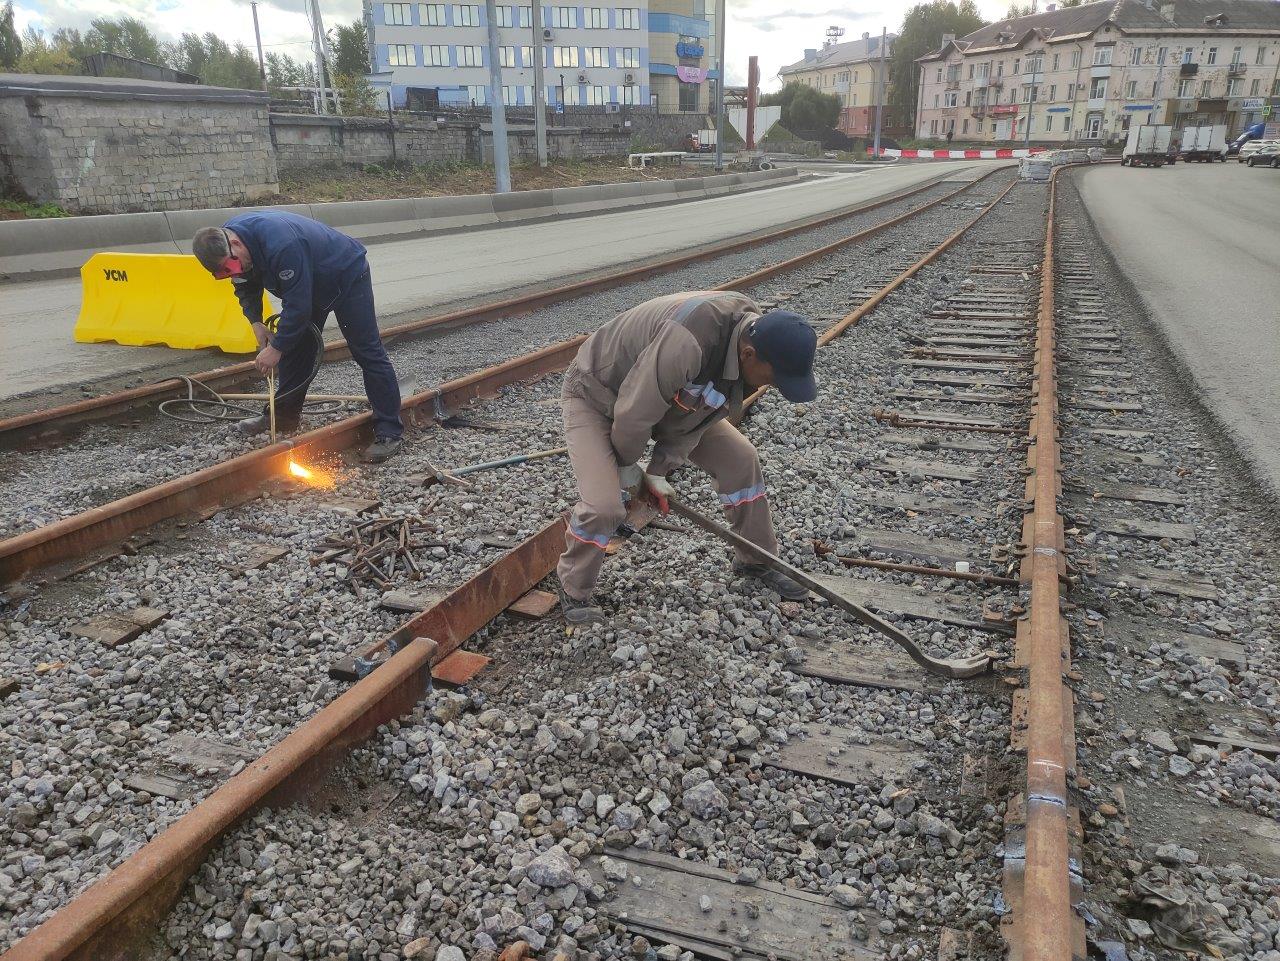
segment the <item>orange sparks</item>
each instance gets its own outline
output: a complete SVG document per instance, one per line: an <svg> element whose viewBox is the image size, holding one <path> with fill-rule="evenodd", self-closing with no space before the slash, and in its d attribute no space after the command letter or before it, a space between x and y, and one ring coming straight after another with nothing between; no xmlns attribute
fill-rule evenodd
<svg viewBox="0 0 1280 961"><path fill-rule="evenodd" d="M288 464L288 468L291 475L300 479L309 481L314 478L314 472L304 467L291 459Z"/></svg>
<svg viewBox="0 0 1280 961"><path fill-rule="evenodd" d="M328 473L322 470L305 467L290 457L287 468L290 476L310 486L318 488L328 488L333 486L334 478Z"/></svg>

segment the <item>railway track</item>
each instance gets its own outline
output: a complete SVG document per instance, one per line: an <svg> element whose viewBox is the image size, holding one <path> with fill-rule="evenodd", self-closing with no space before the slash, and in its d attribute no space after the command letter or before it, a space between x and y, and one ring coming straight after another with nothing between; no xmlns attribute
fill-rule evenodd
<svg viewBox="0 0 1280 961"><path fill-rule="evenodd" d="M616 629L569 637L551 620L492 619L548 573L562 544L560 521L532 530L525 519L570 496L566 471L549 464L442 498L440 529L477 544L528 535L420 615L330 666L337 679L367 675L258 760L199 756L238 773L203 801L152 799L162 820L190 812L12 949L11 958L135 956L136 934L150 932L156 956L230 957L232 945L252 956L367 956L527 940L541 949L622 954L640 937L713 956L921 954L934 941L979 956L999 952L998 929L1016 957L1083 957L1083 928L1071 909L1081 881L1071 703L1058 594L1064 536L1057 495L1054 234L1037 212L1047 190L1024 184L987 215L988 239L964 232L873 279L842 263L819 297L846 296L856 306L823 332L826 392L837 410L792 411L765 399L747 425L766 453L790 559L832 577L854 571L845 588L949 652L1001 649L1019 686L1010 711L1002 684L936 685L825 608L778 608L730 588L688 531L649 530L615 557ZM467 415L553 440L555 382L511 385L498 403L478 403ZM510 452L510 428L485 435L450 430L441 446L474 461ZM237 532L290 517L288 497L238 510ZM423 701L431 671L466 686ZM198 868L197 887L160 923L186 877ZM382 486L382 500L421 498L411 484ZM373 736L336 775L323 775L355 742ZM547 885L564 866L552 848L562 841L573 882ZM804 296L795 284L761 292L785 301ZM143 759L170 754L158 731ZM1024 465L1033 509L1023 525ZM310 806L271 810L302 795ZM831 467L845 474L833 492Z"/></svg>

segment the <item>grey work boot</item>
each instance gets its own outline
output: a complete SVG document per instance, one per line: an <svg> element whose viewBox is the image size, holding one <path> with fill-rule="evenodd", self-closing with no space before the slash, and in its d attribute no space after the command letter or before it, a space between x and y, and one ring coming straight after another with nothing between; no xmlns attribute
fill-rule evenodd
<svg viewBox="0 0 1280 961"><path fill-rule="evenodd" d="M590 598L579 600L572 598L562 590L558 591L562 610L566 623L573 626L583 626L605 622L605 617L603 610Z"/></svg>
<svg viewBox="0 0 1280 961"><path fill-rule="evenodd" d="M733 571L740 576L749 577L757 581L763 586L777 593L786 600L799 601L806 599L810 593L808 589L788 576L765 565L748 563L734 560Z"/></svg>
<svg viewBox="0 0 1280 961"><path fill-rule="evenodd" d="M385 462L401 450L404 444L403 438L378 437L362 454L361 459L364 463L376 464Z"/></svg>
<svg viewBox="0 0 1280 961"><path fill-rule="evenodd" d="M240 420L234 423L234 429L243 435L252 436L269 433L270 427L270 421L269 414L265 413L257 416ZM300 425L298 420L278 418L276 425L278 434L292 433L297 431Z"/></svg>

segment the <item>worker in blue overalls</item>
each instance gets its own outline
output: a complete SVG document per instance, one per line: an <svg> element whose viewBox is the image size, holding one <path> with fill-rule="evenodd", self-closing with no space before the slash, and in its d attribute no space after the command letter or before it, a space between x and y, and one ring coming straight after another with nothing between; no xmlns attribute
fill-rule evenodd
<svg viewBox="0 0 1280 961"><path fill-rule="evenodd" d="M297 431L306 392L318 368L318 352L324 344L319 334L332 311L353 357L362 370L365 389L372 408L375 439L364 455L366 462L379 463L393 456L403 445L400 392L396 374L382 342L376 318L370 271L362 243L317 221L283 211L257 211L237 215L220 227L203 228L193 238L192 253L218 279L231 279L245 315L253 327L260 350L254 364L263 375L278 366L276 413L278 431ZM283 302L277 330L271 334L263 324L262 309L264 288ZM261 434L270 428L267 412L237 423L237 428L247 434Z"/></svg>

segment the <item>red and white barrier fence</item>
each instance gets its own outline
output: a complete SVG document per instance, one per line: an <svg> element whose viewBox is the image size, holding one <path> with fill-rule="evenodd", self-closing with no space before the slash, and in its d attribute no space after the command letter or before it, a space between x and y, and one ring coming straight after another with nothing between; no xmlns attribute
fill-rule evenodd
<svg viewBox="0 0 1280 961"><path fill-rule="evenodd" d="M1044 152L1048 148L1008 148L986 149L960 149L956 150L940 149L931 150L925 149L904 149L880 148L880 156L893 158L916 159L1004 159L1025 157ZM867 151L868 155L874 155L874 149L868 146Z"/></svg>

